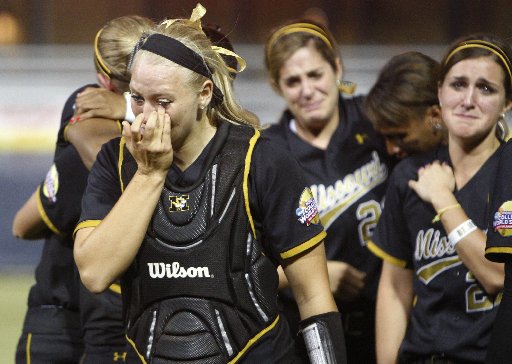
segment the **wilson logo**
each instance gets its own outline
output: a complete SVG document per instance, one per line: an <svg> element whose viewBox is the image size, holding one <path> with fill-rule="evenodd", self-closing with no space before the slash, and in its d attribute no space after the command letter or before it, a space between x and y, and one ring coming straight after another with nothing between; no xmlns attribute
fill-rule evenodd
<svg viewBox="0 0 512 364"><path fill-rule="evenodd" d="M151 278L197 278L212 277L209 272L209 267L191 267L187 268L180 266L179 262L174 262L172 263L148 263L148 268L149 274Z"/></svg>

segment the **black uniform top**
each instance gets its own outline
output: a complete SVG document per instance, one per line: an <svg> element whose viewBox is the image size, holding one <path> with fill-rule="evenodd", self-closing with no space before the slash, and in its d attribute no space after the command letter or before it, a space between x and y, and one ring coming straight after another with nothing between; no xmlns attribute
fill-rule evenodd
<svg viewBox="0 0 512 364"><path fill-rule="evenodd" d="M303 205L312 206L310 202L314 202L297 163L287 152L264 138L260 138L254 148L249 173L249 188L250 204L256 228L260 233L260 239L268 257L277 265L287 259L299 254L321 242L325 236L322 225L316 223L315 214L304 215ZM124 139L115 139L104 145L91 172L87 189L83 200L81 221L77 228L97 226L108 213L118 200L125 186L120 186L119 167L125 163L136 163L124 146ZM181 171L174 163L169 170L168 179L178 185L188 186L197 180L203 168L210 148L217 134L187 170ZM290 350L290 337L282 337L272 341L275 347L270 351L276 354L283 350ZM282 335L288 333L279 329L270 331L269 336Z"/></svg>
<svg viewBox="0 0 512 364"><path fill-rule="evenodd" d="M346 262L367 273L367 284L360 298L347 307L347 303L337 302L342 312L349 310L361 310L375 299L376 291L380 269L380 261L367 250L366 245L373 232L381 212L381 204L385 191L388 172L388 161L383 140L377 135L369 121L364 116L361 109L362 97L347 98L339 98L340 125L333 134L326 150L318 149L300 138L290 128L290 122L294 117L289 111L285 111L279 122L264 130L263 134L274 142L282 145L294 155L303 169L307 181L317 202L321 221L327 231L327 237L325 243L327 259Z"/></svg>
<svg viewBox="0 0 512 364"><path fill-rule="evenodd" d="M76 95L86 87L98 87L95 85L86 85L73 92L66 102L62 112L53 165L38 190L39 194L38 209L43 220L50 230L44 244L41 260L36 270L36 283L31 289L29 296L29 307L50 305L68 308L74 311L80 310L81 324L85 329L85 340L87 345L124 345L124 333L122 329L121 300L119 292L105 295L91 295L80 283L80 279L73 258L73 241L72 234L80 216L82 195L85 190L89 173L75 148L64 139L64 131L73 115Z"/></svg>
<svg viewBox="0 0 512 364"><path fill-rule="evenodd" d="M512 141L508 141L503 148L498 164L497 173L492 187L491 202L489 211L487 236L486 257L492 261L503 262L509 262L512 258L512 189L510 183L512 176Z"/></svg>
<svg viewBox="0 0 512 364"><path fill-rule="evenodd" d="M395 168L390 178L385 207L369 248L378 256L390 263L403 268L414 270L413 286L415 297L406 334L400 350L404 353L414 355L443 355L450 359L472 362L483 362L499 300L487 296L480 284L462 262L453 248L449 246L447 234L440 222L433 223L432 220L436 213L432 205L423 201L408 185L408 180L418 180L417 171L420 167L437 160L451 164L446 146L440 146L436 151L411 157L399 163ZM468 216L482 230L487 227L486 215L488 208L488 197L492 182L496 175L499 149L484 164L480 169L462 189L455 191L455 196Z"/></svg>
<svg viewBox="0 0 512 364"><path fill-rule="evenodd" d="M74 111L74 103L76 96L83 88L79 88L71 95L66 102L61 115L60 129L55 151L53 163L44 180L38 188L38 210L49 231L45 239L41 258L35 273L36 283L30 290L28 303L30 307L53 305L77 311L79 303L78 292L79 277L74 265L72 232L80 213L81 194L85 189L88 172L74 147L65 142L63 138L63 131Z"/></svg>

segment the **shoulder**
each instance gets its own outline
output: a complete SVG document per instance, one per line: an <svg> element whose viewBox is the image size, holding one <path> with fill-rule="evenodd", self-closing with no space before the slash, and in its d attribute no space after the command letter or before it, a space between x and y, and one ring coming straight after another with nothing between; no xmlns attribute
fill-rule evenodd
<svg viewBox="0 0 512 364"><path fill-rule="evenodd" d="M444 161L446 160L445 154L447 151L445 146L441 146L433 151L422 153L408 157L400 161L393 169L391 177L392 181L402 180L406 182L411 179L416 179L418 169L424 166L437 160Z"/></svg>
<svg viewBox="0 0 512 364"><path fill-rule="evenodd" d="M262 136L263 136L271 140L278 141L282 142L286 140L289 126L288 126L291 119L293 118L289 110L285 110L282 114L278 121L274 123L264 125L261 130Z"/></svg>

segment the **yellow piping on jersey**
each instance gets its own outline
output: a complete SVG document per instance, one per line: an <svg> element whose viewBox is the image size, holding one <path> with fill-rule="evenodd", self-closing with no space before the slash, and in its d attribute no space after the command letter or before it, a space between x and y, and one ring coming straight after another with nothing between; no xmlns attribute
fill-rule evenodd
<svg viewBox="0 0 512 364"><path fill-rule="evenodd" d="M402 268L406 268L407 264L407 262L403 260L394 257L387 253L379 247L372 241L369 241L367 245L368 250L369 250L375 255L381 259L395 266Z"/></svg>
<svg viewBox="0 0 512 364"><path fill-rule="evenodd" d="M58 235L62 236L63 234L51 221L49 217L47 215L43 207L42 203L40 199L40 187L39 185L36 192L37 196L37 208L42 219L49 229L54 233Z"/></svg>
<svg viewBox="0 0 512 364"><path fill-rule="evenodd" d="M236 356L233 360L229 361L228 364L232 364L237 362L253 344L254 344L265 334L271 330L275 327L279 320L280 316L278 315L271 325L270 325L261 331L255 336L251 339L250 339L246 345Z"/></svg>
<svg viewBox="0 0 512 364"><path fill-rule="evenodd" d="M490 247L486 249L485 252L486 258L488 255L497 254L512 254L512 247ZM491 260L495 261L499 261L503 262L505 260L495 260L494 258Z"/></svg>
<svg viewBox="0 0 512 364"><path fill-rule="evenodd" d="M280 255L282 259L286 259L290 258L307 250L317 245L323 241L327 235L325 231L322 231L322 232L318 234L314 237L303 243L302 244L284 252L280 253Z"/></svg>
<svg viewBox="0 0 512 364"><path fill-rule="evenodd" d="M85 228L93 227L97 227L101 222L103 220L87 220L80 222L75 228L73 232L73 238L74 238L78 230Z"/></svg>
<svg viewBox="0 0 512 364"><path fill-rule="evenodd" d="M124 158L124 147L126 142L123 136L120 140L119 150L118 169L118 171L120 183L121 192L123 193L124 191L124 184L122 178L122 166Z"/></svg>
<svg viewBox="0 0 512 364"><path fill-rule="evenodd" d="M139 352L134 342L127 336L129 335L125 335L126 339L128 342L133 348L141 361L141 363L146 364L148 364L147 363L144 358Z"/></svg>
<svg viewBox="0 0 512 364"><path fill-rule="evenodd" d="M256 233L252 216L250 209L249 200L248 179L253 150L257 140L260 136L260 132L255 128L255 132L249 143L249 148L245 158L245 162L243 180L243 191L244 195L245 207L248 218L253 235L254 238L256 238Z"/></svg>
<svg viewBox="0 0 512 364"><path fill-rule="evenodd" d="M281 317L278 315L274 321L267 327L261 331L248 341L246 345L232 360L227 363L229 364L233 364L237 362L253 344L254 344L264 335L275 327ZM125 337L129 343L134 349L143 364L147 364L144 358L137 349L136 344L126 334Z"/></svg>
<svg viewBox="0 0 512 364"><path fill-rule="evenodd" d="M115 283L109 286L109 290L115 293L120 294L121 294L121 286L119 284Z"/></svg>
<svg viewBox="0 0 512 364"><path fill-rule="evenodd" d="M30 331L27 336L26 353L26 357L27 361L26 364L30 364L31 362L30 348L31 346L32 334Z"/></svg>

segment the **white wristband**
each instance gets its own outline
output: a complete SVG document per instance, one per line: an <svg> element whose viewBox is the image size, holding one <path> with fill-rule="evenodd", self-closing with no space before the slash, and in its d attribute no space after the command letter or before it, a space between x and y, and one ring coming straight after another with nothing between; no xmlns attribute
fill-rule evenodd
<svg viewBox="0 0 512 364"><path fill-rule="evenodd" d="M124 98L126 102L126 108L124 120L125 120L131 123L132 122L135 120L135 116L131 108L131 93L127 91L123 93Z"/></svg>
<svg viewBox="0 0 512 364"><path fill-rule="evenodd" d="M448 238L450 244L454 249L457 243L458 243L469 234L477 229L477 227L471 219L468 219L459 225L449 233Z"/></svg>

